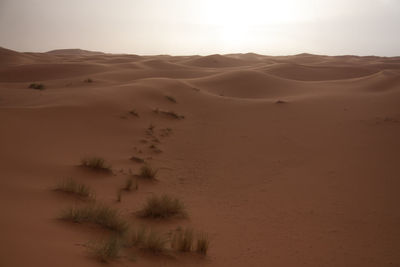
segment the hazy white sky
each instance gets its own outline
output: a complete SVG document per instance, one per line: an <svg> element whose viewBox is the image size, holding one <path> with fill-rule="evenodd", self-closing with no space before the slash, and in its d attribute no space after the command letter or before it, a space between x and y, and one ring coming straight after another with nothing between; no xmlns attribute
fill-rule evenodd
<svg viewBox="0 0 400 267"><path fill-rule="evenodd" d="M400 0L247 0L243 1L231 0L50 0L0 0L0 46L20 51L45 51L62 48L78 48L117 53L152 54L171 54L175 55L250 52L273 55L297 54L303 52L334 55L341 54L400 56Z"/></svg>

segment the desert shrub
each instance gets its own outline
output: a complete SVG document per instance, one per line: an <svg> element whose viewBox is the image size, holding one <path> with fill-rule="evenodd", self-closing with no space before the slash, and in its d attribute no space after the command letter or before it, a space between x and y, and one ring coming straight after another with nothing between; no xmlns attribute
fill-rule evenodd
<svg viewBox="0 0 400 267"><path fill-rule="evenodd" d="M55 190L58 191L72 194L76 195L80 197L85 197L85 198L93 196L92 191L88 186L82 183L77 182L71 178L69 178L61 181L57 186Z"/></svg>
<svg viewBox="0 0 400 267"><path fill-rule="evenodd" d="M119 237L115 236L112 236L112 237L98 241L89 243L88 246L89 249L94 256L102 262L108 262L114 259L118 258L120 249L122 248L122 243Z"/></svg>
<svg viewBox="0 0 400 267"><path fill-rule="evenodd" d="M104 159L100 157L86 157L88 158L83 158L81 161L81 166L95 170L102 171L107 171L107 172L111 171L111 165L108 165Z"/></svg>
<svg viewBox="0 0 400 267"><path fill-rule="evenodd" d="M39 84L33 83L29 85L29 89L30 88L37 90L44 90L45 88L46 87L42 84Z"/></svg>
<svg viewBox="0 0 400 267"><path fill-rule="evenodd" d="M179 199L171 197L167 195L164 195L160 197L154 196L150 197L143 208L139 213L142 217L153 218L162 218L162 219L171 217L176 216L180 216L185 217L186 213L185 208L183 204Z"/></svg>
<svg viewBox="0 0 400 267"><path fill-rule="evenodd" d="M109 229L122 234L128 229L128 223L121 218L117 210L106 206L102 204L92 203L87 205L78 207L71 207L63 211L60 217L61 219L71 221L78 223L85 223L83 222L93 223L105 228Z"/></svg>
<svg viewBox="0 0 400 267"><path fill-rule="evenodd" d="M86 79L83 81L86 83L93 83L94 81L90 78Z"/></svg>
<svg viewBox="0 0 400 267"><path fill-rule="evenodd" d="M139 175L141 178L150 179L155 179L157 174L158 170L156 170L151 166L148 164L146 164L141 167Z"/></svg>

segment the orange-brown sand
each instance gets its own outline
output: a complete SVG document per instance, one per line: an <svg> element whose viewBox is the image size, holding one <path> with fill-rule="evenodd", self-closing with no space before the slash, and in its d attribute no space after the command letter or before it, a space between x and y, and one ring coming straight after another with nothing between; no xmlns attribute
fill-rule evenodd
<svg viewBox="0 0 400 267"><path fill-rule="evenodd" d="M147 224L160 231L167 232L178 227L189 227L209 234L211 245L206 258L200 257L194 253L166 255L139 254L133 263L126 255L112 262L110 266L336 266L400 266L400 193L400 58L342 56L336 57L302 54L294 56L273 57L251 54L213 55L202 57L116 55L74 50L53 51L48 53L20 53L1 48L0 53L0 232L0 266L102 266L87 252L86 243L97 238L102 230L92 225L68 223L57 219L61 210L80 201L52 190L61 179L70 177L87 184L95 190L97 200L119 209L124 217L133 225ZM150 195L164 193L179 197L187 206L188 218L152 221L140 219L135 214ZM139 190L124 194L121 203L116 202L116 193L131 171L137 174L141 165L130 160L132 156L142 157L160 170L156 182L139 181ZM112 166L112 173L95 173L78 167L81 159L89 155L104 157ZM148 147L155 141L145 133L150 124L154 125L160 153ZM173 111L186 117L179 120L152 111L156 109ZM31 83L42 83L45 87L44 91L28 88ZM166 127L172 130L168 136L161 133ZM177 103L168 100L166 96L174 97ZM134 108L139 118L129 113ZM83 82L89 78L94 82Z"/></svg>

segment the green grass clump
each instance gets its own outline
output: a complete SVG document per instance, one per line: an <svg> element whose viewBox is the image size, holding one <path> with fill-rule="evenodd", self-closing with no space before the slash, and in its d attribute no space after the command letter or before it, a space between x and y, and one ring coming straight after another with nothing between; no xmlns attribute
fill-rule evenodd
<svg viewBox="0 0 400 267"><path fill-rule="evenodd" d="M150 179L155 179L157 174L158 170L156 170L148 164L146 164L141 167L139 175L141 178Z"/></svg>
<svg viewBox="0 0 400 267"><path fill-rule="evenodd" d="M172 241L172 248L173 248L178 251L183 252L189 252L192 250L194 238L193 237L193 230L189 228L188 228L184 231L179 231L174 234Z"/></svg>
<svg viewBox="0 0 400 267"><path fill-rule="evenodd" d="M85 198L93 196L92 191L87 185L74 181L72 178L68 178L61 181L57 186L55 190L58 191L76 195L80 197L84 197Z"/></svg>
<svg viewBox="0 0 400 267"><path fill-rule="evenodd" d="M71 207L63 211L60 217L61 219L78 223L83 223L87 222L89 223L93 223L121 234L125 232L128 228L127 222L122 219L119 214L117 210L106 206L102 204L92 203L87 205L78 207Z"/></svg>
<svg viewBox="0 0 400 267"><path fill-rule="evenodd" d="M113 237L95 242L88 243L88 247L91 252L92 252L94 256L102 262L109 262L114 259L118 258L120 249L122 248L122 244L121 240L117 236L113 236Z"/></svg>
<svg viewBox="0 0 400 267"><path fill-rule="evenodd" d="M45 88L46 87L42 84L39 84L33 83L29 85L29 89L30 88L37 90L44 90Z"/></svg>
<svg viewBox="0 0 400 267"><path fill-rule="evenodd" d="M207 234L201 233L203 234L199 234L197 238L196 248L196 252L203 255L206 255L208 251L210 243L210 241Z"/></svg>
<svg viewBox="0 0 400 267"><path fill-rule="evenodd" d="M143 208L139 213L142 217L151 218L157 218L164 219L169 218L175 216L180 216L185 217L186 213L185 208L183 204L179 199L171 197L167 195L164 195L160 197L154 196L150 197Z"/></svg>
<svg viewBox="0 0 400 267"><path fill-rule="evenodd" d="M88 158L83 158L81 161L81 166L95 170L102 171L110 172L111 170L111 165L108 165L104 159L100 157L86 157Z"/></svg>

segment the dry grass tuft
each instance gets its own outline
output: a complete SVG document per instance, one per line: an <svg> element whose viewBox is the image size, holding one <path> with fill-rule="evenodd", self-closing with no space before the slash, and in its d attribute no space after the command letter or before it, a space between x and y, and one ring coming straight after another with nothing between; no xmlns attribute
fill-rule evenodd
<svg viewBox="0 0 400 267"><path fill-rule="evenodd" d="M132 189L137 190L138 190L138 183L137 179L135 179L132 177L128 177L123 188L122 189L126 191L131 191Z"/></svg>
<svg viewBox="0 0 400 267"><path fill-rule="evenodd" d="M136 247L150 252L157 253L162 253L166 251L166 246L168 242L168 239L164 236L160 234L160 233L153 230L149 230L147 229L143 226L141 226L132 233L131 240L131 244Z"/></svg>
<svg viewBox="0 0 400 267"><path fill-rule="evenodd" d="M151 165L147 164L146 164L142 166L140 170L139 177L146 179L155 179L157 174L158 170L155 170Z"/></svg>
<svg viewBox="0 0 400 267"><path fill-rule="evenodd" d="M98 259L102 262L106 263L118 258L119 254L119 250L120 251L122 247L122 243L119 237L115 236L106 239L94 242L89 242L88 247L92 254Z"/></svg>
<svg viewBox="0 0 400 267"><path fill-rule="evenodd" d="M148 199L143 209L139 212L140 216L147 218L157 218L164 219L176 216L186 217L186 213L185 208L183 204L179 199L171 197L167 195L160 196L162 197L153 196Z"/></svg>
<svg viewBox="0 0 400 267"><path fill-rule="evenodd" d="M95 170L100 171L110 172L111 170L111 165L107 164L106 162L103 158L99 157L86 157L88 158L83 158L81 161L81 166Z"/></svg>
<svg viewBox="0 0 400 267"><path fill-rule="evenodd" d="M196 248L196 252L203 255L206 255L208 251L210 243L210 241L207 234L203 233L201 234L199 234L197 238Z"/></svg>
<svg viewBox="0 0 400 267"><path fill-rule="evenodd" d="M92 198L94 195L91 190L87 185L75 181L71 178L70 178L62 180L55 189L57 191L76 195L80 197L87 198Z"/></svg>
<svg viewBox="0 0 400 267"><path fill-rule="evenodd" d="M183 231L181 230L174 233L172 240L172 245L171 243L172 248L178 251L183 252L188 252L192 251L194 238L193 233L193 229L188 228Z"/></svg>
<svg viewBox="0 0 400 267"><path fill-rule="evenodd" d="M78 223L83 223L87 222L89 223L93 223L116 232L122 235L128 228L128 223L120 217L118 211L112 208L108 207L103 204L92 203L87 205L78 207L71 207L63 211L60 217L61 219Z"/></svg>
<svg viewBox="0 0 400 267"><path fill-rule="evenodd" d="M144 244L144 246L142 248L154 253L161 253L165 251L168 240L156 231L150 230L147 236L146 241Z"/></svg>
<svg viewBox="0 0 400 267"><path fill-rule="evenodd" d="M42 84L39 84L33 83L29 85L29 89L30 88L37 90L44 90L45 88L46 87Z"/></svg>

